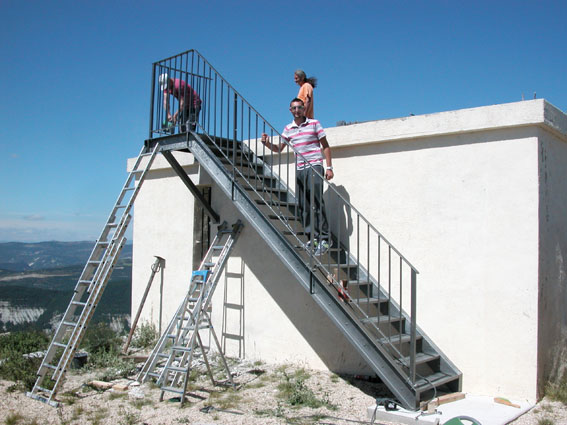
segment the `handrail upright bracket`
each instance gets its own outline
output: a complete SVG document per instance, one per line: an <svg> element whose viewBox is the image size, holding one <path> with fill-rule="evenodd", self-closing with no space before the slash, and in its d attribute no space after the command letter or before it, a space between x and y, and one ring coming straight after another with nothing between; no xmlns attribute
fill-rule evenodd
<svg viewBox="0 0 567 425"><path fill-rule="evenodd" d="M417 286L416 282L417 278L416 269L411 268L411 308L410 343L410 377L412 384L415 383L416 371L416 330L417 324L416 326L417 296Z"/></svg>

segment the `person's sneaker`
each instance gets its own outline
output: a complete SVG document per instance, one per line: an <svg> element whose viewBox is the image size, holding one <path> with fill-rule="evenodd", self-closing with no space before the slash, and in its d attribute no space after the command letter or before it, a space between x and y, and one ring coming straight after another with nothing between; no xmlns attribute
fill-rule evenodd
<svg viewBox="0 0 567 425"><path fill-rule="evenodd" d="M303 247L305 251L310 252L312 251L312 247L311 240L308 240L307 242L303 244ZM316 249L317 247L317 240L313 240L313 247L314 245Z"/></svg>
<svg viewBox="0 0 567 425"><path fill-rule="evenodd" d="M322 240L317 244L314 254L314 255L319 256L325 254L329 249L332 245L332 241Z"/></svg>

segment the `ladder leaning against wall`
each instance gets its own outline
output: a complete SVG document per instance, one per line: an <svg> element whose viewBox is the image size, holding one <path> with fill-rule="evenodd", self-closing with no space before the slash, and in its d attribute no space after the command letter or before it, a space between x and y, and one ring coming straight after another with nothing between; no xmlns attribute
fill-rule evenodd
<svg viewBox="0 0 567 425"><path fill-rule="evenodd" d="M234 225L230 227L225 221L220 225L216 236L202 261L198 270L193 272L187 293L139 374L137 380L142 383L153 378L161 388L160 402L166 392L179 394L182 406L187 390L188 378L197 357L201 357L206 366L213 385L216 384L207 356L208 347L203 342L200 331L204 330L209 331L214 342L219 356L223 363L229 381L234 386L232 376L210 319L209 310L214 293L223 270L242 229L243 225L239 219Z"/></svg>
<svg viewBox="0 0 567 425"><path fill-rule="evenodd" d="M159 150L159 145L151 149L142 149L123 187L99 238L96 242L92 252L75 287L73 296L54 335L37 373L37 379L31 391L25 395L56 407L60 404L54 399L64 380L68 368L81 341L111 275L115 264L126 241L125 232L131 220L131 211L134 201L149 170Z"/></svg>

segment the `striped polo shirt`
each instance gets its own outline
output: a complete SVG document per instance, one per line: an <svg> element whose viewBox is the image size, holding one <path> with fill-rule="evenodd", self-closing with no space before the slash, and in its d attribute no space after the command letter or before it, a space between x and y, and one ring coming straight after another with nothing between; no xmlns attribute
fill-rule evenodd
<svg viewBox="0 0 567 425"><path fill-rule="evenodd" d="M296 165L297 169L305 169L307 162L312 165L323 165L323 158L321 146L319 140L326 136L323 128L318 120L306 118L306 121L298 125L293 121L284 128L282 136L296 152L300 153L304 157L296 156Z"/></svg>

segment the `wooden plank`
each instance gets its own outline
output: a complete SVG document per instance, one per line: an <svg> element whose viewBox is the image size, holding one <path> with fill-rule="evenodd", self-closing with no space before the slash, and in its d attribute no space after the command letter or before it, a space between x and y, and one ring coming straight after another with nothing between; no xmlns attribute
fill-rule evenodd
<svg viewBox="0 0 567 425"><path fill-rule="evenodd" d="M465 394L461 392L455 392L457 393L452 393L441 396L436 398L432 400L427 403L423 403L421 407L422 411L427 411L427 413L435 413L436 408L443 404L445 404L463 399L465 398Z"/></svg>
<svg viewBox="0 0 567 425"><path fill-rule="evenodd" d="M513 403L506 399L501 397L495 397L494 400L495 403L501 404L512 407L518 408L522 407L520 405Z"/></svg>

